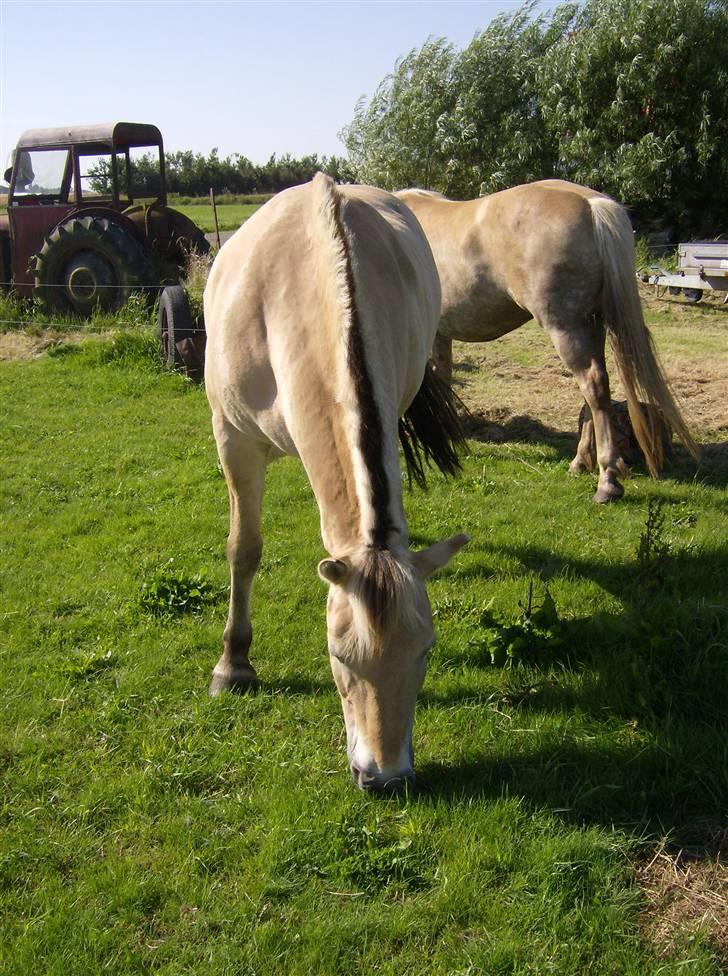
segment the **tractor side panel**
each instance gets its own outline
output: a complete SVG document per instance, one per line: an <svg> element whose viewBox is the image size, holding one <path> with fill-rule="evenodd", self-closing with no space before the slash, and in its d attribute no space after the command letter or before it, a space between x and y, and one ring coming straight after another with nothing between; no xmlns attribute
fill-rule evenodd
<svg viewBox="0 0 728 976"><path fill-rule="evenodd" d="M6 213L0 213L0 291L8 291L12 280L12 267L10 257L10 238L9 219Z"/></svg>
<svg viewBox="0 0 728 976"><path fill-rule="evenodd" d="M31 297L34 286L34 276L30 267L32 258L42 247L46 234L75 207L68 205L56 205L50 204L39 206L14 206L7 209L10 222L11 243L15 288L20 295Z"/></svg>

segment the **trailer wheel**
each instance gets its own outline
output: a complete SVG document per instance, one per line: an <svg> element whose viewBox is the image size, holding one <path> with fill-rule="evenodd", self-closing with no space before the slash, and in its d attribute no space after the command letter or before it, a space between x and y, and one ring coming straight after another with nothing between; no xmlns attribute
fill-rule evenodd
<svg viewBox="0 0 728 976"><path fill-rule="evenodd" d="M703 297L703 293L702 289L684 288L683 293L685 298L688 303L695 304L699 303Z"/></svg>
<svg viewBox="0 0 728 976"><path fill-rule="evenodd" d="M171 285L164 288L160 295L158 315L158 333L162 360L171 367L184 367L186 362L178 345L186 339L192 339L195 331L188 299L184 288L179 285Z"/></svg>
<svg viewBox="0 0 728 976"><path fill-rule="evenodd" d="M35 256L34 276L37 293L48 307L64 312L70 311L87 317L97 308L112 312L122 306L134 291L149 283L150 272L146 256L140 243L125 229L108 218L88 216L73 218L55 227L46 238L40 250Z"/></svg>
<svg viewBox="0 0 728 976"><path fill-rule="evenodd" d="M672 296L678 296L681 294L682 290L680 287L672 286L668 286L668 293Z"/></svg>

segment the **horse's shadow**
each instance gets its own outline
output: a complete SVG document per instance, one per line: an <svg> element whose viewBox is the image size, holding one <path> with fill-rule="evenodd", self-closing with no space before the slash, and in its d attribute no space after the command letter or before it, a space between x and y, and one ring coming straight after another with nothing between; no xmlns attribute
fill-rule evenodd
<svg viewBox="0 0 728 976"><path fill-rule="evenodd" d="M462 418L467 438L478 443L490 443L497 444L511 442L545 444L554 452L558 460L572 459L575 455L579 436L574 432L557 430L528 415L516 415L503 420L492 419L481 413L469 413Z"/></svg>
<svg viewBox="0 0 728 976"><path fill-rule="evenodd" d="M469 413L462 418L468 440L480 443L497 444L513 442L545 445L553 451L556 460L570 460L575 456L578 442L578 434L574 431L564 431L544 424L536 418L526 415L516 415L503 420L493 419L481 413ZM697 463L680 444L674 444L664 466L664 477L683 483L699 483L714 487L724 488L728 483L728 441L700 445L700 457ZM647 474L645 464L639 463L632 469L637 473Z"/></svg>
<svg viewBox="0 0 728 976"><path fill-rule="evenodd" d="M725 725L724 699L728 690L728 604L724 579L728 548L678 552L647 572L634 561L617 563L560 556L540 547L505 547L506 552L546 583L559 577L589 579L616 597L621 609L560 622L561 643L541 666L515 666L493 694L482 693L480 681L465 689L461 680L452 692L424 688L421 705L456 710L460 704L483 709L483 715L499 716L498 747L466 750L463 758L451 763L432 761L420 767L421 802L434 797L453 801L517 796L533 807L548 808L572 822L625 826L652 834L668 835L672 844L711 852L728 843L728 832L719 829L728 799L728 769L721 757L719 728ZM493 669L478 621L473 622L473 641L442 647L440 661L458 671ZM571 715L579 715L576 734L569 734L566 720L559 745L539 744L540 730ZM511 737L514 746L503 757L503 737Z"/></svg>
<svg viewBox="0 0 728 976"><path fill-rule="evenodd" d="M627 829L637 834L665 839L669 848L688 851L699 857L728 852L728 831L722 818L723 810L717 801L706 803L704 791L684 776L676 763L672 763L661 744L634 746L592 746L584 741L554 746L526 746L496 758L485 753L450 764L433 760L418 767L418 787L411 803L494 801L508 797L518 798L526 810L549 810L560 819L573 824Z"/></svg>

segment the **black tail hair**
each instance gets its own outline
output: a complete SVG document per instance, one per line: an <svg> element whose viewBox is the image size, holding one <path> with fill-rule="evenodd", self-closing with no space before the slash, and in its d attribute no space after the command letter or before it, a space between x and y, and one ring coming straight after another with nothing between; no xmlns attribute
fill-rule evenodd
<svg viewBox="0 0 728 976"><path fill-rule="evenodd" d="M458 410L466 414L467 410L448 383L435 373L432 363L428 361L422 383L414 399L399 422L399 437L405 459L410 489L413 481L421 488L426 488L426 467L437 466L445 475L454 476L461 471L459 452L467 448L464 428Z"/></svg>

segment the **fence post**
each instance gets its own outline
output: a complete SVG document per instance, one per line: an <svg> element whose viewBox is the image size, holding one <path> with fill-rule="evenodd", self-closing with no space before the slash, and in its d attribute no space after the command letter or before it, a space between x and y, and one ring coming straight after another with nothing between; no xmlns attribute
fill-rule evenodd
<svg viewBox="0 0 728 976"><path fill-rule="evenodd" d="M210 198L212 209L218 252L220 249L220 235L217 216L215 194L214 190L211 186L210 191Z"/></svg>

